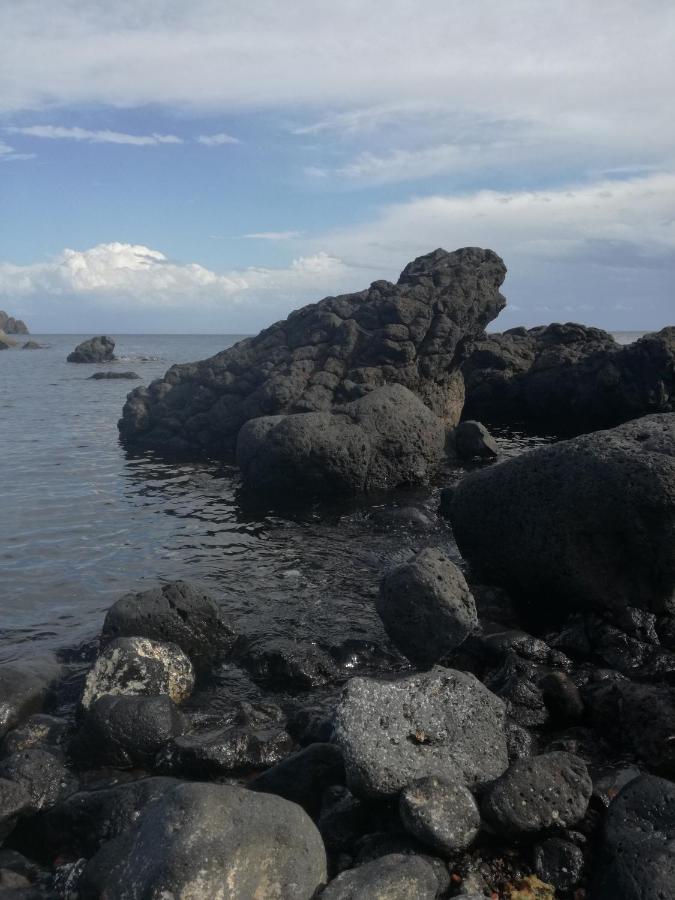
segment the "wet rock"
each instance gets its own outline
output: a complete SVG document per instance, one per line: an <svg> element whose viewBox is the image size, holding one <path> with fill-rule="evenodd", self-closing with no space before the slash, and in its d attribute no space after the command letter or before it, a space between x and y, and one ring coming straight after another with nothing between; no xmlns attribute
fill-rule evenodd
<svg viewBox="0 0 675 900"><path fill-rule="evenodd" d="M580 720L584 713L584 704L579 689L569 676L563 672L555 671L546 674L540 681L544 702L551 717L557 724L563 725Z"/></svg>
<svg viewBox="0 0 675 900"><path fill-rule="evenodd" d="M484 459L493 459L499 454L497 443L483 424L477 421L467 420L460 423L456 428L453 434L455 454L461 459L469 460L477 458Z"/></svg>
<svg viewBox="0 0 675 900"><path fill-rule="evenodd" d="M243 770L259 769L274 765L290 753L295 744L285 728L285 719L280 709L272 704L252 703L242 701L233 703L231 709L219 716L219 726L196 731L175 738L166 744L157 759L157 767L164 772L205 778Z"/></svg>
<svg viewBox="0 0 675 900"><path fill-rule="evenodd" d="M513 763L508 770L489 787L482 800L482 813L499 832L512 837L540 832L553 826L562 827L570 826L581 820L585 814L592 791L592 784L585 765L581 759L565 752L552 752Z"/></svg>
<svg viewBox="0 0 675 900"><path fill-rule="evenodd" d="M425 512L414 506L404 506L402 507L394 507L378 510L372 514L371 519L376 524L385 528L410 530L416 532L429 532L434 530L436 526L434 520Z"/></svg>
<svg viewBox="0 0 675 900"><path fill-rule="evenodd" d="M115 345L114 340L107 336L97 336L82 342L68 355L67 361L73 363L100 363L113 361L115 358L113 353Z"/></svg>
<svg viewBox="0 0 675 900"><path fill-rule="evenodd" d="M188 731L189 722L168 696L122 696L106 695L100 697L89 707L79 739L79 755L103 765L123 767L134 765L142 766L151 764L156 755L169 740Z"/></svg>
<svg viewBox="0 0 675 900"><path fill-rule="evenodd" d="M335 739L344 753L348 785L356 794L379 798L393 797L409 783L424 776L435 775L462 782L468 786L479 785L499 776L509 763L504 732L505 712L503 703L473 676L462 672L437 667L429 672L389 682L360 678L353 678L345 688L335 716Z"/></svg>
<svg viewBox="0 0 675 900"><path fill-rule="evenodd" d="M509 761L513 762L519 759L526 759L536 754L537 750L537 742L532 733L526 728L509 719L505 729L507 744Z"/></svg>
<svg viewBox="0 0 675 900"><path fill-rule="evenodd" d="M480 827L480 814L472 794L464 785L434 776L430 776L410 783L401 793L399 799L399 808L401 819L405 827L412 835L444 856L451 857L467 849L477 835Z"/></svg>
<svg viewBox="0 0 675 900"><path fill-rule="evenodd" d="M672 900L675 881L675 855L672 850L675 837L675 786L673 782L651 776L643 776L630 782L619 794L610 806L604 822L602 838L592 881L590 896L593 900Z"/></svg>
<svg viewBox="0 0 675 900"><path fill-rule="evenodd" d="M65 719L45 714L38 713L27 718L24 723L7 734L1 746L2 755L7 756L20 751L34 747L41 747L45 749L61 749L66 742L71 725Z"/></svg>
<svg viewBox="0 0 675 900"><path fill-rule="evenodd" d="M365 291L326 299L292 313L287 319L201 363L173 366L162 380L134 391L127 400L120 425L123 441L166 451L177 450L221 456L233 452L237 434L247 420L271 415L330 410L385 384L398 383L413 391L450 427L458 422L463 400L463 382L457 371L467 342L478 335L506 304L498 289L505 277L505 265L492 251L466 247L451 254L441 249L415 260L404 269L397 285L377 280Z"/></svg>
<svg viewBox="0 0 675 900"><path fill-rule="evenodd" d="M253 791L274 794L301 806L313 817L319 812L322 796L325 790L332 785L343 785L345 779L344 764L341 751L335 745L326 743L316 743L283 759L273 767L253 778L247 785Z"/></svg>
<svg viewBox="0 0 675 900"><path fill-rule="evenodd" d="M62 674L62 668L53 656L45 656L19 663L13 663L0 666L0 739L32 714L42 711L52 689Z"/></svg>
<svg viewBox="0 0 675 900"><path fill-rule="evenodd" d="M572 843L558 838L550 838L534 848L534 864L536 873L543 882L553 885L558 891L570 891L581 881L584 863L583 853L579 847Z"/></svg>
<svg viewBox="0 0 675 900"><path fill-rule="evenodd" d="M424 860L419 857L407 855L391 854L342 873L329 884L321 896L325 900L435 900L438 887L436 876L431 866Z"/></svg>
<svg viewBox="0 0 675 900"><path fill-rule="evenodd" d="M462 572L439 549L429 548L419 553L412 561L396 568L384 577L376 605L388 635L396 647L417 666L429 668L462 643L478 625L474 600Z"/></svg>
<svg viewBox="0 0 675 900"><path fill-rule="evenodd" d="M374 489L387 489L428 482L445 455L445 425L410 391L398 383L377 388L365 396L333 412L306 413L248 421L242 428L237 441L237 460L245 484L257 491L275 495L302 495L355 494Z"/></svg>
<svg viewBox="0 0 675 900"><path fill-rule="evenodd" d="M101 371L89 376L89 380L140 380L140 377L137 373L129 371L124 372L112 371Z"/></svg>
<svg viewBox="0 0 675 900"><path fill-rule="evenodd" d="M309 900L326 878L325 850L319 834L309 817L296 805L274 796L254 793L238 787L197 783L179 785L141 813L134 828L104 846L88 864L83 879L83 896L135 899L151 897L221 897L226 886L228 900L250 900L253 896L274 900Z"/></svg>
<svg viewBox="0 0 675 900"><path fill-rule="evenodd" d="M261 638L244 638L238 641L235 651L235 657L237 664L246 670L255 682L276 691L288 690L293 691L312 689L323 686L342 677L330 655L315 644L276 637L270 642L266 636Z"/></svg>
<svg viewBox="0 0 675 900"><path fill-rule="evenodd" d="M508 652L501 665L483 678L485 685L505 702L508 716L520 726L531 727L542 725L548 720L548 711L545 704L543 692L538 682L542 674L542 667L538 664L522 659L513 652Z"/></svg>
<svg viewBox="0 0 675 900"><path fill-rule="evenodd" d="M561 618L570 611L632 606L655 613L667 606L675 588L675 556L672 552L675 529L675 413L645 417L609 431L597 432L526 453L518 457L469 475L460 482L453 495L451 520L461 553L483 577L510 590L542 618Z"/></svg>
<svg viewBox="0 0 675 900"><path fill-rule="evenodd" d="M0 844L12 832L19 817L33 809L31 798L23 784L0 776Z"/></svg>
<svg viewBox="0 0 675 900"><path fill-rule="evenodd" d="M189 697L194 687L194 672L191 662L177 645L136 637L122 637L114 640L103 649L94 666L87 676L81 702L82 707L86 710L100 697L107 695L168 695L174 702L179 704Z"/></svg>
<svg viewBox="0 0 675 900"><path fill-rule="evenodd" d="M209 594L183 581L177 581L137 593L129 593L120 598L107 612L102 631L102 641L106 643L118 637L142 637L175 644L198 666L206 666L232 649L235 638L234 630L224 619L219 607Z"/></svg>
<svg viewBox="0 0 675 900"><path fill-rule="evenodd" d="M47 346L42 344L33 340L25 342L22 346L21 350L34 350L43 349Z"/></svg>
<svg viewBox="0 0 675 900"><path fill-rule="evenodd" d="M61 758L43 749L33 747L13 754L0 761L0 778L12 781L21 786L28 796L32 811L41 811L51 808L63 797L76 791L78 786L77 780L68 769Z"/></svg>

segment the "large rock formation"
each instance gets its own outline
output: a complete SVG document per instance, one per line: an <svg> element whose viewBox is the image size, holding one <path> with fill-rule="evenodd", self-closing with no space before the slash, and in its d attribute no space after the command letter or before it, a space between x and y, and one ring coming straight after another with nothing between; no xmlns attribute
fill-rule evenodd
<svg viewBox="0 0 675 900"><path fill-rule="evenodd" d="M571 610L637 607L657 613L667 610L675 595L675 413L644 417L611 430L594 433L538 449L470 475L460 482L452 497L450 513L458 548L485 581L512 589L515 598L528 599L540 612L561 617Z"/></svg>
<svg viewBox="0 0 675 900"><path fill-rule="evenodd" d="M551 429L558 433L576 433L597 428L613 426L645 414L672 410L675 403L675 327L668 327L628 345L619 345L610 334L599 329L568 323L530 328L515 328L503 333L483 336L463 366L466 385L466 415L491 422L518 422Z"/></svg>
<svg viewBox="0 0 675 900"><path fill-rule="evenodd" d="M164 378L130 393L118 427L126 444L172 452L220 455L232 453L240 427L251 418L289 413L329 411L386 384L399 383L413 391L449 426L457 424L463 404L463 383L458 368L469 344L506 304L499 290L507 271L501 259L491 250L467 248L450 253L439 249L408 264L396 284L377 280L365 291L326 299L292 313L288 318L203 362L173 366Z"/></svg>
<svg viewBox="0 0 675 900"><path fill-rule="evenodd" d="M0 330L8 334L29 334L28 328L24 322L11 316L0 309Z"/></svg>
<svg viewBox="0 0 675 900"><path fill-rule="evenodd" d="M67 357L67 361L73 363L101 363L114 361L115 358L113 353L115 345L114 340L108 336L102 335L87 340L80 343Z"/></svg>

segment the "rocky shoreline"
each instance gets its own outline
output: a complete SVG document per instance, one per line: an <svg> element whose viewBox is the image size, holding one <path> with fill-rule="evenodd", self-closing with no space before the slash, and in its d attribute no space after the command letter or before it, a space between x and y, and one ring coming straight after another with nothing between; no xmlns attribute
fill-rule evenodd
<svg viewBox="0 0 675 900"><path fill-rule="evenodd" d="M131 393L119 428L130 449L236 455L248 493L282 502L351 495L427 484L450 458L454 474L440 500L464 560L425 543L424 522L399 507L395 527L415 536L413 552L383 572L374 605L393 646L333 650L287 635L265 644L237 631L226 603L183 581L123 596L107 611L98 640L58 656L0 666L0 897L127 900L146 898L325 898L329 900L480 900L667 900L675 896L675 443L673 328L648 337L625 353L598 331L570 325L486 339L482 330L504 304L499 289L506 268L493 252L471 248L450 254L439 250L408 265L397 285L379 281L360 294L325 300L204 363L175 367L160 381ZM508 459L483 425L471 419L478 401L500 404L503 388L535 369L549 373L538 397L563 396L561 431L589 432ZM532 353L529 368L494 362L517 341L549 347ZM251 699L234 698L222 688L238 672L261 690ZM608 385L614 398L612 428L600 431ZM515 398L504 416L527 421ZM528 396L525 378L511 396Z"/></svg>

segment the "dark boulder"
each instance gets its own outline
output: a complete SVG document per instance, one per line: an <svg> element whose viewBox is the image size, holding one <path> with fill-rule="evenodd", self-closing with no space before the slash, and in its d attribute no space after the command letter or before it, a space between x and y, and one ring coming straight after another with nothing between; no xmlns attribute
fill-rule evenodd
<svg viewBox="0 0 675 900"><path fill-rule="evenodd" d="M89 380L140 380L140 376L134 372L128 371L124 372L112 371L103 371L101 372L97 372L90 376L89 375Z"/></svg>
<svg viewBox="0 0 675 900"><path fill-rule="evenodd" d="M114 361L115 358L113 353L115 345L114 340L107 336L98 336L82 342L68 355L67 361L73 363L101 363Z"/></svg>
<svg viewBox="0 0 675 900"><path fill-rule="evenodd" d="M341 873L327 887L321 895L322 900L435 900L438 890L438 883L436 875L431 865L419 856L396 854L390 854Z"/></svg>
<svg viewBox="0 0 675 900"><path fill-rule="evenodd" d="M638 607L655 613L667 608L675 588L675 414L648 416L609 431L597 432L526 453L518 457L466 476L455 489L451 503L451 520L459 549L480 576L511 591L513 596L529 601L532 611L546 618L561 618L574 609Z"/></svg>
<svg viewBox="0 0 675 900"><path fill-rule="evenodd" d="M337 746L327 743L315 743L285 758L271 768L249 781L247 786L252 790L280 796L301 806L311 815L316 815L319 811L323 792L332 785L343 785L345 778L344 764L341 751Z"/></svg>
<svg viewBox="0 0 675 900"><path fill-rule="evenodd" d="M202 362L171 367L163 379L130 393L119 426L124 442L160 450L221 456L234 451L237 434L244 423L257 417L302 412L326 412L386 384L399 383L414 392L449 426L457 424L463 403L463 383L458 371L466 346L506 304L498 290L507 272L501 259L490 250L466 248L450 253L439 249L408 264L396 285L383 281L374 282L369 289L353 294L328 298L299 310L260 333Z"/></svg>
<svg viewBox="0 0 675 900"><path fill-rule="evenodd" d="M462 643L478 625L475 603L463 574L441 550L428 548L415 556L413 560L392 570L382 580L376 606L388 635L397 648L418 667L429 668Z"/></svg>
<svg viewBox="0 0 675 900"><path fill-rule="evenodd" d="M86 900L103 896L112 900L142 900L149 897L226 897L230 900L250 900L255 897L271 900L309 900L326 878L325 850L320 835L311 820L299 806L272 795L254 793L238 787L213 784L184 784L175 788L141 813L134 828L104 846L88 864L84 874L81 896Z"/></svg>
<svg viewBox="0 0 675 900"><path fill-rule="evenodd" d="M24 335L29 334L29 330L24 322L9 315L0 309L0 332L3 332L7 334L17 334Z"/></svg>
<svg viewBox="0 0 675 900"><path fill-rule="evenodd" d="M583 851L576 845L569 841L554 837L546 840L534 848L534 865L537 876L545 883L553 885L556 890L564 892L571 891L580 882L583 873L584 861Z"/></svg>
<svg viewBox="0 0 675 900"><path fill-rule="evenodd" d="M39 713L31 716L19 726L7 734L1 746L1 755L5 756L34 747L59 751L66 743L71 726L67 719Z"/></svg>
<svg viewBox="0 0 675 900"><path fill-rule="evenodd" d="M477 836L480 826L480 814L476 803L471 793L465 785L434 776L429 776L406 785L399 798L399 810L402 822L409 833L445 857L452 857L466 850Z"/></svg>
<svg viewBox="0 0 675 900"><path fill-rule="evenodd" d="M11 663L0 666L0 738L27 719L31 714L41 712L53 688L64 671L54 656L45 656L23 662Z"/></svg>
<svg viewBox="0 0 675 900"><path fill-rule="evenodd" d="M43 811L52 807L62 798L77 790L78 782L66 766L61 757L40 748L35 747L17 752L0 761L0 778L12 781L21 786L29 797L31 811Z"/></svg>
<svg viewBox="0 0 675 900"><path fill-rule="evenodd" d="M248 672L252 680L270 690L295 692L321 687L342 678L339 669L331 655L313 643L306 641L298 641L291 638L262 636L242 638L237 643L234 653L234 658L237 664Z"/></svg>
<svg viewBox="0 0 675 900"><path fill-rule="evenodd" d="M25 786L20 782L0 777L0 845L13 830L19 817L34 810L32 799Z"/></svg>
<svg viewBox="0 0 675 900"><path fill-rule="evenodd" d="M461 459L469 460L477 458L482 459L492 459L499 455L498 446L486 427L480 422L472 420L465 420L458 425L453 433L453 442L456 455Z"/></svg>

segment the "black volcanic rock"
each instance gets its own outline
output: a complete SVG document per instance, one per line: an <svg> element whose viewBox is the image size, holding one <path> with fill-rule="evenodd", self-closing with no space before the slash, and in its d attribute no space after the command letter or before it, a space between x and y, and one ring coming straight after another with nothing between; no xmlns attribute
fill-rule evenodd
<svg viewBox="0 0 675 900"><path fill-rule="evenodd" d="M133 372L101 371L89 376L89 380L139 380L140 376Z"/></svg>
<svg viewBox="0 0 675 900"><path fill-rule="evenodd" d="M19 334L24 335L29 334L28 328L24 322L11 316L0 309L0 331L4 332L7 334Z"/></svg>
<svg viewBox="0 0 675 900"><path fill-rule="evenodd" d="M162 379L130 393L119 424L122 439L128 444L165 451L221 455L233 452L238 431L246 421L263 416L331 410L388 383L399 383L413 391L448 425L456 425L463 405L463 384L458 369L468 345L506 304L499 290L507 269L494 251L466 247L451 253L440 249L415 260L405 268L396 285L386 281L375 281L368 290L330 298L300 309L258 334L202 362L173 366Z"/></svg>
<svg viewBox="0 0 675 900"><path fill-rule="evenodd" d="M558 433L579 433L585 430L612 426L649 413L671 411L675 402L675 327L666 327L657 333L649 334L630 345L620 346L609 333L573 323L555 324L528 329L516 328L503 333L486 335L474 344L473 351L463 366L466 388L465 415L490 422L522 423L549 428Z"/></svg>
<svg viewBox="0 0 675 900"><path fill-rule="evenodd" d="M115 343L112 338L105 336L98 336L82 342L68 355L67 361L73 363L100 363L113 361L115 358L113 354Z"/></svg>

